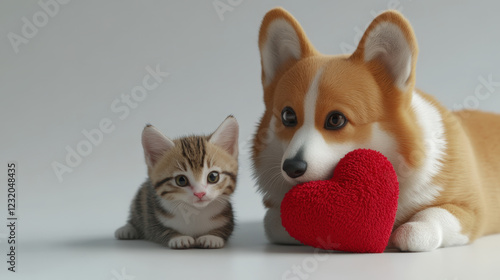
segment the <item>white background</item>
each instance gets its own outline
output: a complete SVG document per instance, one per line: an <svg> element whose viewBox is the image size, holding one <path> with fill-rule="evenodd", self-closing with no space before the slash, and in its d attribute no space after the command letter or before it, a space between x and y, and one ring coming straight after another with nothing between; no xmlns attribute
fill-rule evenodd
<svg viewBox="0 0 500 280"><path fill-rule="evenodd" d="M259 24L266 11L278 5L285 7L300 21L312 42L323 53L334 54L352 50L367 24L381 11L391 7L401 10L414 26L420 48L416 85L435 96L450 109L466 106L483 110L500 112L500 87L494 87L490 96L478 98L474 95L482 77L500 81L500 20L497 1L413 1L409 0L353 1L236 1L220 0L220 2L237 4L219 17L211 1L72 1L59 7L59 11L16 51L8 37L9 32L22 36L23 16L33 23L33 16L43 10L34 0L0 2L0 167L1 192L0 219L6 221L6 163L11 160L18 162L18 273L9 273L5 262L7 227L0 227L0 273L2 279L124 279L171 279L287 279L285 273L296 265L307 273L294 279L413 279L500 279L500 235L482 238L470 246L442 249L428 253L388 253L373 255L344 254L314 255L314 248L267 245L261 223L264 211L252 179L248 143L263 109L257 41ZM146 174L139 134L146 123L151 123L171 137L195 133L211 133L228 114L234 114L241 126L241 149L239 183L233 201L239 225L229 246L221 250L200 250L174 251L143 241L115 241L113 231L125 222L130 201ZM71 172L63 174L61 183L53 170L53 162L65 163L66 147L74 148L85 139L81 131L96 129L104 118L109 118L115 127ZM130 95L132 88L141 85L147 65L171 74L122 120L109 106L123 94Z"/></svg>

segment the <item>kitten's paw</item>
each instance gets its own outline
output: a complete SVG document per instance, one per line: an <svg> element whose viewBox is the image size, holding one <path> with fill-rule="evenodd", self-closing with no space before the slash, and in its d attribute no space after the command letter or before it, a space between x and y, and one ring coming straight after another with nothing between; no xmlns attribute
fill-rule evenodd
<svg viewBox="0 0 500 280"><path fill-rule="evenodd" d="M196 240L196 245L202 248L213 249L222 248L225 244L224 240L220 237L212 235L205 235L198 237Z"/></svg>
<svg viewBox="0 0 500 280"><path fill-rule="evenodd" d="M195 244L195 240L190 236L178 236L173 238L168 242L168 246L173 249L186 249L191 247Z"/></svg>
<svg viewBox="0 0 500 280"><path fill-rule="evenodd" d="M393 245L402 251L416 251L414 252L431 251L437 249L442 245L442 232L439 227L438 227L432 223L418 221L420 222L409 222L402 225L394 231L391 237L391 244Z"/></svg>
<svg viewBox="0 0 500 280"><path fill-rule="evenodd" d="M135 239L140 239L139 234L137 231L131 224L127 223L127 224L119 228L115 231L115 238L118 239L126 240Z"/></svg>

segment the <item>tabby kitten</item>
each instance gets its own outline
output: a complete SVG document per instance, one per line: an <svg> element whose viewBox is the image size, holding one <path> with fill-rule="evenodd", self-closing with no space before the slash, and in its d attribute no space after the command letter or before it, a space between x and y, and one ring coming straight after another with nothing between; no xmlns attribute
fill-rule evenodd
<svg viewBox="0 0 500 280"><path fill-rule="evenodd" d="M115 235L116 239L147 239L169 247L178 249L195 247L206 248L222 248L234 229L234 221L232 207L230 201L230 195L234 192L238 168L238 123L234 117L228 116L214 133L208 136L192 136L171 140L159 132L155 127L148 125L143 129L142 140L148 172L148 179L143 183L132 202L129 217L127 224L116 230Z"/></svg>

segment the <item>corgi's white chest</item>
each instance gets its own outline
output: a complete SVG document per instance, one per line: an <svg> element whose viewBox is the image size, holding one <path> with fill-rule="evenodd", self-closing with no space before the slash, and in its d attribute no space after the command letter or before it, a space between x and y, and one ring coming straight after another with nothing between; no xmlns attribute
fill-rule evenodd
<svg viewBox="0 0 500 280"><path fill-rule="evenodd" d="M412 108L417 116L418 125L422 131L424 142L424 148L425 162L419 169L414 170L407 168L401 156L393 165L398 175L398 179L400 184L400 193L398 203L398 209L396 217L396 223L400 222L416 211L420 207L430 204L438 196L443 187L433 184L433 179L441 170L446 149L446 140L444 127L441 114L436 108L416 92L413 92Z"/></svg>

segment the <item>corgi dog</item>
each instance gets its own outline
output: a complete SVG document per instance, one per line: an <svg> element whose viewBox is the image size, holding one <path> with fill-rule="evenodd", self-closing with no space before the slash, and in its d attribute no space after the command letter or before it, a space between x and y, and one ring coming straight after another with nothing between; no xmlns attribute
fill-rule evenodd
<svg viewBox="0 0 500 280"><path fill-rule="evenodd" d="M265 110L253 139L252 157L254 174L267 211L264 220L266 235L271 242L282 244L300 244L281 226L280 205L285 194L295 185L308 181L329 179L340 159L350 151L360 148L377 150L386 156L393 165L398 177L400 192L396 217L389 245L403 251L429 251L442 247L465 245L481 236L500 232L500 115L476 111L451 112L438 103L435 98L415 88L415 73L418 50L416 38L409 22L398 11L386 11L374 19L368 27L354 52L348 55L323 55L315 49L294 17L282 8L275 8L266 14L261 25L259 37Z"/></svg>

